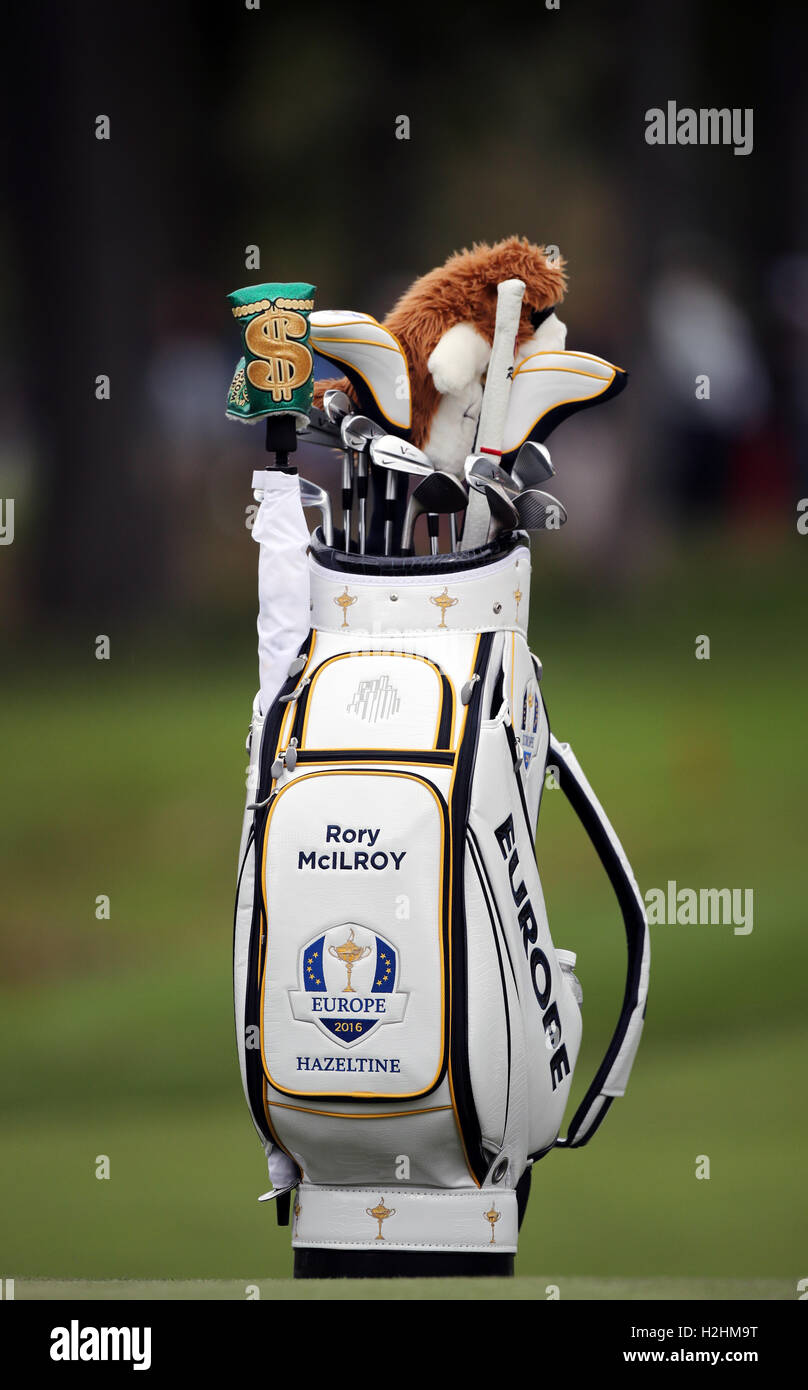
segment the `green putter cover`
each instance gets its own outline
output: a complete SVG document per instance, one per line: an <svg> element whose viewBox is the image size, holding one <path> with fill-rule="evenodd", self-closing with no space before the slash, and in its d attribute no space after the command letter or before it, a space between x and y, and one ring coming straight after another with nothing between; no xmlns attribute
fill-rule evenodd
<svg viewBox="0 0 808 1390"><path fill-rule="evenodd" d="M236 291L226 297L241 328L244 353L237 366L228 394L226 416L249 423L273 415L292 414L298 417L298 429L306 426L313 396L313 354L309 344L310 326L309 315L314 306L315 286L301 282L256 284Z"/></svg>

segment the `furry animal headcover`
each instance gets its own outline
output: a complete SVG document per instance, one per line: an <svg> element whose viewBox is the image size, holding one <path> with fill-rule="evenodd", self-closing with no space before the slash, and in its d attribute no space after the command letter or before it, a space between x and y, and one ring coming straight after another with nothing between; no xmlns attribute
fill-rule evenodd
<svg viewBox="0 0 808 1390"><path fill-rule="evenodd" d="M562 299L567 285L562 258L549 260L544 250L523 238L514 236L492 245L481 242L450 256L446 263L415 280L383 322L399 340L409 365L412 399L411 442L423 449L431 439L434 418L446 394L458 399L461 418L472 423L472 439L481 395L481 378L486 368L494 335L498 283L513 278L522 279L526 286L517 339L517 352L523 356L526 343L534 341L538 325ZM324 390L335 384L352 394L348 382L317 382L314 399L320 404Z"/></svg>

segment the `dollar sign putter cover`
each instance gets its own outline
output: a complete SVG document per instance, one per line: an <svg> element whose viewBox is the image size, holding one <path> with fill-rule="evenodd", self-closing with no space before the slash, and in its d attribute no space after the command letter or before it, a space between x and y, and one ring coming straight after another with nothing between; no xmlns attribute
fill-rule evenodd
<svg viewBox="0 0 808 1390"><path fill-rule="evenodd" d="M313 394L313 354L309 346L310 326L309 316L314 306L315 286L302 282L253 284L226 296L234 317L241 327L244 354L237 366L228 394L226 416L250 423L273 414L293 414L300 417L298 428L306 427Z"/></svg>

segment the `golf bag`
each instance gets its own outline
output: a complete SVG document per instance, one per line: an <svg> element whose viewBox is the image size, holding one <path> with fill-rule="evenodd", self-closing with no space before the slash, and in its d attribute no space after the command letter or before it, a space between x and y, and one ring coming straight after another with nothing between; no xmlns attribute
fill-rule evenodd
<svg viewBox="0 0 808 1390"><path fill-rule="evenodd" d="M311 629L270 709L252 719L249 784L235 912L235 996L239 1055L246 1100L268 1157L279 1220L288 1221L291 1191L297 1189L291 1240L296 1250L461 1253L513 1257L532 1164L555 1146L577 1147L589 1140L615 1097L623 1094L642 1031L650 950L643 904L626 857L570 749L552 739L540 690L541 666L526 644L531 554L517 532L468 553L395 560L337 552L315 535L310 553ZM568 797L603 863L622 910L628 949L625 995L609 1047L563 1138L560 1131L579 1050L583 1018L572 953L555 949L549 930L533 843L545 778Z"/></svg>

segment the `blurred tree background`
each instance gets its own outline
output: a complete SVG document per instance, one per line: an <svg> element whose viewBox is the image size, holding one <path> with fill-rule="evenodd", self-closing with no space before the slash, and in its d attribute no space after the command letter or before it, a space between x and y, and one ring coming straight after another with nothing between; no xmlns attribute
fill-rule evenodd
<svg viewBox="0 0 808 1390"><path fill-rule="evenodd" d="M805 336L808 331L804 66L793 8L711 2L536 5L519 14L451 3L427 12L144 0L134 8L73 2L14 6L7 19L8 74L3 93L8 192L0 219L0 326L7 363L0 400L0 497L15 499L15 541L0 548L3 769L2 1044L0 1171L17 1200L5 1214L8 1258L21 1274L236 1274L243 1268L289 1269L286 1235L259 1226L250 1203L264 1181L239 1089L229 1011L229 923L242 793L242 740L255 684L255 551L243 522L263 439L224 420L224 402L239 345L224 295L250 281L304 278L317 284L316 306L385 313L409 282L461 246L516 233L559 247L569 266L568 347L606 356L631 373L620 401L569 421L549 440L570 522L556 543L535 547L532 635L556 732L572 739L633 858L641 885L756 886L759 918L749 939L720 928L658 928L649 1030L632 1089L586 1157L551 1157L535 1180L556 1202L551 1230L534 1196L519 1267L533 1271L797 1276L798 1154L806 1122L794 1110L805 1041L802 1024L804 759L800 758L805 580L796 506L807 493ZM578 949L592 1028L581 1067L595 1064L619 983L618 941L601 918L612 911L573 828L545 807L541 840L555 938ZM680 106L753 108L754 150L647 145L644 113L672 99ZM307 448L301 469L337 494L334 462ZM693 1181L695 1154L719 1154L710 1184ZM113 1153L110 1184L93 1178L94 1154ZM714 639L710 663L693 659L698 633ZM111 894L111 922L94 918L96 894ZM111 637L110 662L93 658L99 633ZM260 271L244 269L247 246L260 247ZM110 117L111 139L94 138L98 115ZM697 375L710 376L710 400L696 399ZM100 373L110 376L110 400L95 399ZM396 116L409 116L410 139L396 139Z"/></svg>

